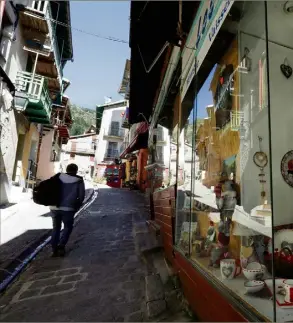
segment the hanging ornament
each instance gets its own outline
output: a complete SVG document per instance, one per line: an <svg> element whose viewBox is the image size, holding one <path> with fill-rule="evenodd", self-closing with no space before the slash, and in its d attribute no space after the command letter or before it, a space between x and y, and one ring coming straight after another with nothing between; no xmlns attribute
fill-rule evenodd
<svg viewBox="0 0 293 323"><path fill-rule="evenodd" d="M256 166L260 168L259 178L259 182L261 185L261 194L260 192L261 200L261 204L266 204L266 199L265 182L266 184L264 169L266 166L268 162L268 158L266 154L262 151L261 147L262 137L259 136L258 138L259 142L259 151L256 152L253 157L253 160Z"/></svg>
<svg viewBox="0 0 293 323"><path fill-rule="evenodd" d="M282 63L280 67L280 68L283 75L288 79L290 78L292 74L292 70L291 65L290 67L287 57L286 59L285 57L283 65Z"/></svg>
<svg viewBox="0 0 293 323"><path fill-rule="evenodd" d="M259 140L259 151L256 152L253 157L253 162L254 160L255 165L262 169L266 166L268 162L268 158L266 154L261 150L261 147L262 137L259 136L258 138Z"/></svg>

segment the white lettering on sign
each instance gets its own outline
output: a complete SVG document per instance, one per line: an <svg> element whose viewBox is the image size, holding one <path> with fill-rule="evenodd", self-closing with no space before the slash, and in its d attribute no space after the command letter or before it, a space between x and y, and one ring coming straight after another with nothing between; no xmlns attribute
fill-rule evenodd
<svg viewBox="0 0 293 323"><path fill-rule="evenodd" d="M191 83L194 76L198 71L219 30L223 23L230 9L234 2L234 0L218 1L212 0L209 4L209 8L206 8L204 12L199 17L198 23L195 26L197 31L196 48L193 54L193 56L185 77L182 74L183 85L181 89L181 102L182 102ZM190 32L194 33L194 29ZM185 68L184 63L182 68Z"/></svg>
<svg viewBox="0 0 293 323"><path fill-rule="evenodd" d="M207 25L212 18L213 17L214 7L215 0L210 0L210 2L209 7L205 9L204 13L201 14L203 15L200 15L197 26L197 33L196 48L198 48L203 35L205 34L206 29Z"/></svg>

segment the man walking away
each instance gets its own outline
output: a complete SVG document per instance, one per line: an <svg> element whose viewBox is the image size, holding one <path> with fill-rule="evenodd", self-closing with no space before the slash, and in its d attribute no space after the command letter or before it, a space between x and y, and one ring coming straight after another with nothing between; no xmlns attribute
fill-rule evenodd
<svg viewBox="0 0 293 323"><path fill-rule="evenodd" d="M60 202L58 206L50 206L52 214L53 226L51 242L52 246L53 256L65 256L65 247L73 230L74 218L75 213L79 210L83 202L85 195L85 185L82 177L77 175L78 170L78 166L75 164L69 164L66 169L66 173L60 174L59 178L61 187L60 190ZM60 239L61 226L63 222L64 228L63 233Z"/></svg>

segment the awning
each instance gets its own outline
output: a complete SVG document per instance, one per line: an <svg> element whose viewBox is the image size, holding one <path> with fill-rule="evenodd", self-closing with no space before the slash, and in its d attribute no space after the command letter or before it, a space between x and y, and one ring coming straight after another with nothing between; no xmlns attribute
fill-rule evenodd
<svg viewBox="0 0 293 323"><path fill-rule="evenodd" d="M177 1L131 1L130 16L130 41L131 55L129 108L129 123L132 124L143 121L145 117L148 121L152 113L155 96L160 84L161 71L165 61L165 58L168 53L168 48L179 43L178 30L179 5ZM169 13L164 15L164 19L162 19L162 13Z"/></svg>
<svg viewBox="0 0 293 323"><path fill-rule="evenodd" d="M125 158L126 155L134 151L141 149L146 149L148 146L148 139L149 135L148 130L149 127L147 123L146 122L142 122L136 131L136 134L132 141L129 145L122 153L120 156L120 158Z"/></svg>

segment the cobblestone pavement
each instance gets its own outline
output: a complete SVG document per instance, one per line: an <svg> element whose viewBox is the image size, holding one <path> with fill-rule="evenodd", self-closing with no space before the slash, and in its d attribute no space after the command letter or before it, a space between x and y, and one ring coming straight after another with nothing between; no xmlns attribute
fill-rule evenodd
<svg viewBox="0 0 293 323"><path fill-rule="evenodd" d="M28 199L10 207L5 210L0 210L1 215L0 220L0 268L5 268L13 259L17 257L31 245L39 240L48 234L52 227L52 220L50 215L50 211L48 207L35 204L32 199ZM92 188L87 189L86 194L92 193ZM0 279L1 277L1 271L0 273Z"/></svg>
<svg viewBox="0 0 293 323"><path fill-rule="evenodd" d="M112 321L142 321L145 310L145 287L144 278L146 274L146 266L137 255L133 234L133 222L145 216L144 199L139 193L122 190L101 188L98 197L82 215L73 232L68 248L68 255L64 258L51 258L49 246L45 248L28 269L0 300L1 315L0 321L60 321Z"/></svg>

